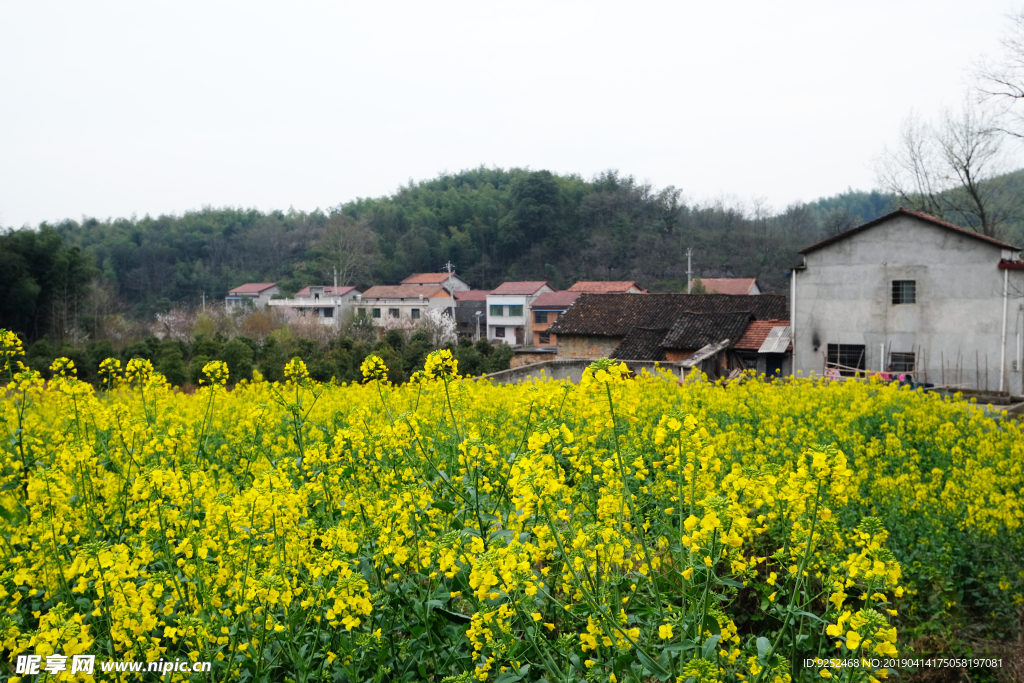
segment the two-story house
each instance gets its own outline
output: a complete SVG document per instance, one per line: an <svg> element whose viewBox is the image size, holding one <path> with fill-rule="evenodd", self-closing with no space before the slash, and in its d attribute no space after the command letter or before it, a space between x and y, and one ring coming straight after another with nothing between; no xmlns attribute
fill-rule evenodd
<svg viewBox="0 0 1024 683"><path fill-rule="evenodd" d="M388 327L387 320L406 321L412 326L429 309L440 309L450 315L454 315L456 301L452 293L440 285L425 285L408 284L400 285L373 286L357 297L353 303L355 315L362 315L371 318L377 326Z"/></svg>
<svg viewBox="0 0 1024 683"><path fill-rule="evenodd" d="M910 374L916 381L982 391L1021 392L1021 338L1024 315L1024 264L1020 260L1020 248L923 214L901 209L876 220L838 234L799 251L803 261L791 271L790 305L794 371L808 374L839 376L863 372Z"/></svg>
<svg viewBox="0 0 1024 683"><path fill-rule="evenodd" d="M487 319L488 340L494 343L503 342L513 346L522 346L532 339L530 312L530 307L534 300L542 294L553 291L546 281L523 281L519 282L505 282L487 295Z"/></svg>
<svg viewBox="0 0 1024 683"><path fill-rule="evenodd" d="M550 326L555 323L558 319L576 300L580 296L580 292L561 291L540 294L531 304L532 326L532 347L555 347L557 343L557 335L549 331Z"/></svg>
<svg viewBox="0 0 1024 683"><path fill-rule="evenodd" d="M268 302L270 306L285 313L289 319L306 318L314 318L326 325L336 325L352 312L353 304L361 292L352 286L338 287L323 285L311 285L299 290L293 298L281 299L273 299Z"/></svg>
<svg viewBox="0 0 1024 683"><path fill-rule="evenodd" d="M239 307L249 307L262 308L268 305L273 296L279 294L279 289L275 283L246 283L229 291L228 295L225 299L225 305L229 310Z"/></svg>

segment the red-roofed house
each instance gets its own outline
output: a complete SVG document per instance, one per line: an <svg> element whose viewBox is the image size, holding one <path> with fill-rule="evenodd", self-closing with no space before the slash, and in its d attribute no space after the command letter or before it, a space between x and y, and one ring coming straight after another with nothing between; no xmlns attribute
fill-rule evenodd
<svg viewBox="0 0 1024 683"><path fill-rule="evenodd" d="M747 367L755 367L758 373L773 376L784 376L790 373L792 346L790 342L789 320L770 319L768 320L752 320L741 338L736 342L734 349Z"/></svg>
<svg viewBox="0 0 1024 683"><path fill-rule="evenodd" d="M708 294L753 295L759 295L761 293L754 278L705 278L699 280L703 285ZM698 278L694 278L691 284L696 285Z"/></svg>
<svg viewBox="0 0 1024 683"><path fill-rule="evenodd" d="M530 317L530 306L539 295L553 291L546 281L526 281L524 282L505 282L487 295L488 318L487 322L488 338L492 343L503 342L515 346L523 346L528 339L532 341Z"/></svg>
<svg viewBox="0 0 1024 683"><path fill-rule="evenodd" d="M470 285L464 280L453 273L441 272L443 273L422 273L414 274L402 280L400 284L405 285L436 286L444 286L449 292L460 291L466 291L471 289Z"/></svg>
<svg viewBox="0 0 1024 683"><path fill-rule="evenodd" d="M572 285L567 291L578 293L645 293L638 283L631 281L579 281Z"/></svg>
<svg viewBox="0 0 1024 683"><path fill-rule="evenodd" d="M561 291L540 294L531 304L533 344L536 347L555 347L557 343L557 335L548 332L548 328L573 304L580 294L579 292Z"/></svg>
<svg viewBox="0 0 1024 683"><path fill-rule="evenodd" d="M353 286L336 287L309 285L298 291L293 298L270 300L269 305L282 311L291 319L308 317L317 318L324 325L336 325L352 311L353 303L361 293Z"/></svg>
<svg viewBox="0 0 1024 683"><path fill-rule="evenodd" d="M453 316L456 302L451 292L439 285L432 286L411 284L388 286L373 286L356 299L354 303L356 315L365 315L373 319L374 323L386 327L390 324L397 324L384 322L393 319L408 321L410 325L421 318L427 309L438 308Z"/></svg>
<svg viewBox="0 0 1024 683"><path fill-rule="evenodd" d="M275 283L247 283L229 291L228 295L225 299L225 305L229 309L239 306L253 306L261 308L267 305L273 296L280 292Z"/></svg>

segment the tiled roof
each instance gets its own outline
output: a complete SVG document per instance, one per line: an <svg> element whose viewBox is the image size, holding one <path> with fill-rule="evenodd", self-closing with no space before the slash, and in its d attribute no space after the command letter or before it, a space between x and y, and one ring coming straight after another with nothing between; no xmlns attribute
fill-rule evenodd
<svg viewBox="0 0 1024 683"><path fill-rule="evenodd" d="M612 352L611 357L626 360L664 360L665 354L661 343L668 331L668 328L636 328L624 337L616 349Z"/></svg>
<svg viewBox="0 0 1024 683"><path fill-rule="evenodd" d="M418 285L431 284L441 284L446 283L449 277L449 273L444 272L440 273L420 273L414 274L402 280L400 284L414 284ZM452 273L453 278L459 277Z"/></svg>
<svg viewBox="0 0 1024 683"><path fill-rule="evenodd" d="M276 285L276 283L246 283L229 291L229 294L257 294Z"/></svg>
<svg viewBox="0 0 1024 683"><path fill-rule="evenodd" d="M538 296L531 305L532 310L565 310L575 302L581 293L568 291L560 291L558 292L545 292Z"/></svg>
<svg viewBox="0 0 1024 683"><path fill-rule="evenodd" d="M341 286L337 288L337 296L343 296L353 292L356 288L353 286ZM295 293L295 298L308 298L312 296L309 289L313 286L307 286ZM332 286L324 286L324 296L335 296L335 288Z"/></svg>
<svg viewBox="0 0 1024 683"><path fill-rule="evenodd" d="M623 293L628 292L630 288L635 287L641 289L640 285L633 281L580 281L572 285L568 291L572 292L587 293Z"/></svg>
<svg viewBox="0 0 1024 683"><path fill-rule="evenodd" d="M754 351L758 351L773 328L779 326L788 326L789 320L754 320L750 322L742 337L735 343L735 348L739 350Z"/></svg>
<svg viewBox="0 0 1024 683"><path fill-rule="evenodd" d="M437 286L433 287L417 285L398 285L394 286L373 286L362 294L364 299L384 298L393 299L418 299L421 295L425 298L429 298L440 292L449 293L443 287Z"/></svg>
<svg viewBox="0 0 1024 683"><path fill-rule="evenodd" d="M458 301L485 301L486 297L489 292L486 290L456 290L453 292L454 298Z"/></svg>
<svg viewBox="0 0 1024 683"><path fill-rule="evenodd" d="M906 210L901 207L897 211L890 213L875 220L839 233L803 249L797 253L805 254L846 238L860 232L876 226L895 217L904 216L914 217L939 227L956 232L969 237L984 241L1004 249L1019 251L1021 248L955 225L923 213Z"/></svg>
<svg viewBox="0 0 1024 683"><path fill-rule="evenodd" d="M519 282L506 282L490 292L493 295L531 295L535 294L542 288L549 284L545 281L521 281Z"/></svg>
<svg viewBox="0 0 1024 683"><path fill-rule="evenodd" d="M741 295L749 295L756 282L755 278L704 278L700 280L708 293L730 294Z"/></svg>
<svg viewBox="0 0 1024 683"><path fill-rule="evenodd" d="M749 311L757 319L782 319L788 317L786 297L779 295L762 295L758 296L713 294L707 295L661 294L649 294L642 296L627 296L584 293L550 329L551 333L559 334L624 337L636 328L670 329L683 312L712 313Z"/></svg>
<svg viewBox="0 0 1024 683"><path fill-rule="evenodd" d="M729 340L733 343L741 338L753 316L748 310L738 312L727 312L701 313L685 312L680 315L661 343L662 348L677 350L696 350L708 345L724 340Z"/></svg>

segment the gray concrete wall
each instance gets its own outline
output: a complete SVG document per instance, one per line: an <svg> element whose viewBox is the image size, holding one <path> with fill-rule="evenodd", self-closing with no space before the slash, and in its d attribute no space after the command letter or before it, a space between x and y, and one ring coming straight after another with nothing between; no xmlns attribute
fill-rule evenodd
<svg viewBox="0 0 1024 683"><path fill-rule="evenodd" d="M581 380L583 372L591 363L592 359L556 359L486 375L480 378L506 384L513 384L527 381L548 379L557 381L566 379L576 384ZM658 368L670 370L675 376L680 378L685 374L682 367L677 363L657 363L653 361L627 361L618 361L625 362L630 369L638 375L645 369L651 374L656 374Z"/></svg>
<svg viewBox="0 0 1024 683"><path fill-rule="evenodd" d="M795 365L805 375L822 373L828 344L865 344L867 371L878 371L883 361L882 352L916 352L918 364L917 380L941 384L945 362L945 383L996 390L999 386L1004 272L1009 273L1009 287L1004 390L1021 393L1021 371L1012 367L1017 357L1018 334L1024 334L1024 316L1018 313L1024 298L1024 271L1002 271L997 267L1001 258L1016 258L1018 253L905 216L901 216L808 254L805 258L806 269L795 273ZM916 280L916 304L892 304L892 280Z"/></svg>

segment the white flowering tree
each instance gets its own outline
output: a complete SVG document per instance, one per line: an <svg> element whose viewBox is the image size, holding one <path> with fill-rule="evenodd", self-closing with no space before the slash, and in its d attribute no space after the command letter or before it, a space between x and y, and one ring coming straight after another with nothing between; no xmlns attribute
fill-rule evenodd
<svg viewBox="0 0 1024 683"><path fill-rule="evenodd" d="M430 308L425 311L416 326L417 330L422 330L426 332L433 346L437 348L455 344L457 340L457 328L455 318L439 309Z"/></svg>

